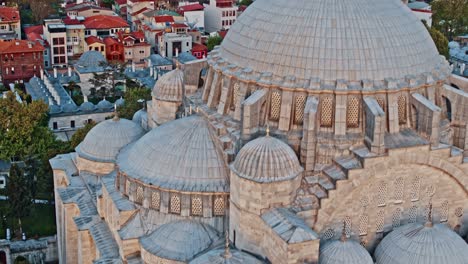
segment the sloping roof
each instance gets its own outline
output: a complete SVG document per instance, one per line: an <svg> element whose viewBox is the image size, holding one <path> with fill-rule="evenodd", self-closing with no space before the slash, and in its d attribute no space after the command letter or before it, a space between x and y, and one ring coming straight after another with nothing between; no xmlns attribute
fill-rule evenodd
<svg viewBox="0 0 468 264"><path fill-rule="evenodd" d="M99 43L104 44L103 40L102 40L99 38L95 36L88 36L90 37L86 37L85 40L88 45L90 45L94 43Z"/></svg>
<svg viewBox="0 0 468 264"><path fill-rule="evenodd" d="M0 16L1 22L16 22L20 21L20 14L17 7L12 7L0 6Z"/></svg>
<svg viewBox="0 0 468 264"><path fill-rule="evenodd" d="M319 237L304 221L291 211L286 208L277 208L269 211L265 213L261 216L264 222L280 237L288 244L297 243L319 239Z"/></svg>
<svg viewBox="0 0 468 264"><path fill-rule="evenodd" d="M42 52L44 51L44 47L38 42L25 40L15 40L11 41L8 41L0 42L0 54L7 53L18 53L37 52Z"/></svg>
<svg viewBox="0 0 468 264"><path fill-rule="evenodd" d="M34 25L36 26L32 26L24 28L25 35L26 34L32 33L43 34L43 26L41 25Z"/></svg>
<svg viewBox="0 0 468 264"><path fill-rule="evenodd" d="M201 44L195 43L193 43L192 46L192 52L199 51L208 51L208 50L207 46Z"/></svg>
<svg viewBox="0 0 468 264"><path fill-rule="evenodd" d="M75 19L68 17L64 18L62 20L65 25L78 25L82 24L82 21L79 20L75 18Z"/></svg>
<svg viewBox="0 0 468 264"><path fill-rule="evenodd" d="M87 29L105 29L118 28L122 28L129 27L128 23L125 20L118 16L117 16L96 15L98 16L95 16L87 17L83 23Z"/></svg>
<svg viewBox="0 0 468 264"><path fill-rule="evenodd" d="M203 6L198 3L193 3L195 4L190 4L182 6L179 6L177 10L183 12L195 11L199 11L204 10L204 6Z"/></svg>
<svg viewBox="0 0 468 264"><path fill-rule="evenodd" d="M172 16L164 15L160 15L162 16L155 16L154 18L156 23L175 22L174 21L174 20Z"/></svg>
<svg viewBox="0 0 468 264"><path fill-rule="evenodd" d="M120 6L125 5L127 4L127 0L115 0L114 2Z"/></svg>
<svg viewBox="0 0 468 264"><path fill-rule="evenodd" d="M132 13L131 12L131 16L134 16L142 13L149 10L152 10L147 7L144 7L139 10Z"/></svg>
<svg viewBox="0 0 468 264"><path fill-rule="evenodd" d="M107 37L103 39L105 40L104 41L105 45L109 45L118 44L120 43L116 38L112 37Z"/></svg>

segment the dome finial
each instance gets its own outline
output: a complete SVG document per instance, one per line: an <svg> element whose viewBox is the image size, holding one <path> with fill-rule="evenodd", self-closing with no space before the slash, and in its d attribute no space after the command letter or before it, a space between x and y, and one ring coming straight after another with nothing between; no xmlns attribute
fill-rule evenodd
<svg viewBox="0 0 468 264"><path fill-rule="evenodd" d="M425 225L425 227L433 227L432 214L432 202L429 202L429 205L427 217L427 221Z"/></svg>
<svg viewBox="0 0 468 264"><path fill-rule="evenodd" d="M342 242L346 242L347 240L346 229L347 227L346 222L347 221L343 220L343 225L342 232L340 240Z"/></svg>
<svg viewBox="0 0 468 264"><path fill-rule="evenodd" d="M223 256L226 259L228 259L232 257L232 254L231 254L229 246L230 246L229 239L229 233L226 229L225 234L225 250Z"/></svg>
<svg viewBox="0 0 468 264"><path fill-rule="evenodd" d="M118 121L120 119L118 115L117 106L116 102L114 105L114 114L113 121Z"/></svg>
<svg viewBox="0 0 468 264"><path fill-rule="evenodd" d="M266 136L269 137L270 135L269 121L268 123L267 121L266 128Z"/></svg>

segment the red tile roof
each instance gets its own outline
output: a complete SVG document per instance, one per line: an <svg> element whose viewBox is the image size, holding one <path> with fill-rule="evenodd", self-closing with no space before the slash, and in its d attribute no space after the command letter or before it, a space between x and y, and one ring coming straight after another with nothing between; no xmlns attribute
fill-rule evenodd
<svg viewBox="0 0 468 264"><path fill-rule="evenodd" d="M8 41L0 42L0 54L9 53L14 53L39 52L43 52L44 48L40 43L31 41L23 40L16 40L12 41ZM31 46L28 45L31 44Z"/></svg>
<svg viewBox="0 0 468 264"><path fill-rule="evenodd" d="M198 11L204 10L204 6L203 6L198 3L193 3L195 4L191 4L183 6L179 6L177 10L181 12Z"/></svg>
<svg viewBox="0 0 468 264"><path fill-rule="evenodd" d="M152 10L147 7L143 7L143 8L135 12L131 13L131 16L135 16L144 12L148 10Z"/></svg>
<svg viewBox="0 0 468 264"><path fill-rule="evenodd" d="M104 42L99 38L95 36L90 36L86 38L85 39L86 43L89 45L93 44L94 43L99 43L104 44Z"/></svg>
<svg viewBox="0 0 468 264"><path fill-rule="evenodd" d="M171 16L165 15L161 15L163 16L155 16L154 19L155 17L155 22L158 23L172 22L172 23L174 22L174 18Z"/></svg>
<svg viewBox="0 0 468 264"><path fill-rule="evenodd" d="M192 52L201 51L208 51L208 50L207 46L200 44L196 43L192 43Z"/></svg>
<svg viewBox="0 0 468 264"><path fill-rule="evenodd" d="M43 26L41 25L35 25L37 26L32 26L25 28L24 29L25 34L34 33L32 32L39 34L43 34Z"/></svg>
<svg viewBox="0 0 468 264"><path fill-rule="evenodd" d="M174 28L188 28L188 26L184 24L178 23L176 23L171 26Z"/></svg>
<svg viewBox="0 0 468 264"><path fill-rule="evenodd" d="M127 0L115 0L114 2L120 6L122 5L126 5L127 4Z"/></svg>
<svg viewBox="0 0 468 264"><path fill-rule="evenodd" d="M228 32L228 30L220 30L222 31L218 31L218 33L221 37L223 40Z"/></svg>
<svg viewBox="0 0 468 264"><path fill-rule="evenodd" d="M65 25L77 25L82 24L82 21L81 21L77 19L73 19L69 17L65 17L67 18L63 18L62 20Z"/></svg>
<svg viewBox="0 0 468 264"><path fill-rule="evenodd" d="M96 15L98 16L95 16L87 17L84 22L85 27L89 29L105 29L118 28L129 27L129 26L125 20L118 16L117 16Z"/></svg>
<svg viewBox="0 0 468 264"><path fill-rule="evenodd" d="M0 17L2 22L16 22L20 21L20 15L18 10L16 7L12 7L0 6Z"/></svg>
<svg viewBox="0 0 468 264"><path fill-rule="evenodd" d="M238 7L238 11L240 11L241 12L246 10L248 6L244 5L242 5Z"/></svg>
<svg viewBox="0 0 468 264"><path fill-rule="evenodd" d="M113 37L107 37L103 39L105 40L104 41L105 45L110 45L117 44L121 43L118 40Z"/></svg>
<svg viewBox="0 0 468 264"><path fill-rule="evenodd" d="M145 37L144 32L142 31L135 31L137 32L132 32L133 37L139 39L144 39Z"/></svg>

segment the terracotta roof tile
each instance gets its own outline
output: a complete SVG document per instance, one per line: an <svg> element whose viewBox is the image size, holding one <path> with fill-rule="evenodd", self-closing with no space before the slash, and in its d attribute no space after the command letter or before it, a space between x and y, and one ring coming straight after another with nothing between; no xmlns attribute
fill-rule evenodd
<svg viewBox="0 0 468 264"><path fill-rule="evenodd" d="M20 15L18 10L16 7L12 7L0 6L0 17L2 22L18 22L20 19Z"/></svg>
<svg viewBox="0 0 468 264"><path fill-rule="evenodd" d="M85 39L86 43L89 45L90 45L97 42L103 44L105 43L99 38L95 36L90 36L86 38Z"/></svg>
<svg viewBox="0 0 468 264"><path fill-rule="evenodd" d="M179 6L177 10L181 12L195 11L199 11L204 10L204 7L198 3L193 3L195 4L191 4L183 6Z"/></svg>
<svg viewBox="0 0 468 264"><path fill-rule="evenodd" d="M0 54L7 53L11 53L32 52L38 52L36 51L43 52L44 48L40 43L31 41L23 40L16 40L14 41L10 41L0 42ZM31 44L31 46L28 45Z"/></svg>
<svg viewBox="0 0 468 264"><path fill-rule="evenodd" d="M170 22L172 23L174 22L174 18L171 16L165 15L161 15L163 16L155 16L154 19L155 17L155 22L158 23Z"/></svg>
<svg viewBox="0 0 468 264"><path fill-rule="evenodd" d="M85 27L89 29L103 29L118 28L129 27L128 23L125 20L118 16L117 16L96 15L98 16L95 16L87 17L84 22Z"/></svg>

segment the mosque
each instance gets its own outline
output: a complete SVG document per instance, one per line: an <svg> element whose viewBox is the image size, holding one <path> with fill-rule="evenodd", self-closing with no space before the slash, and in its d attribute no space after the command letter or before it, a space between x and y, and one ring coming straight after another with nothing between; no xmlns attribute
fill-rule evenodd
<svg viewBox="0 0 468 264"><path fill-rule="evenodd" d="M451 71L447 61L439 55L429 34L422 24L400 0L355 0L341 1L319 0L256 0L237 20L222 43L205 60L195 61L205 68L204 85L198 89L187 89L186 80L193 74L180 67L162 76L152 89L152 100L130 120L115 117L100 123L91 130L75 152L55 157L50 161L54 172L57 226L60 263L134 263L157 264L259 263L436 264L468 264L468 92L450 86L447 81Z"/></svg>

